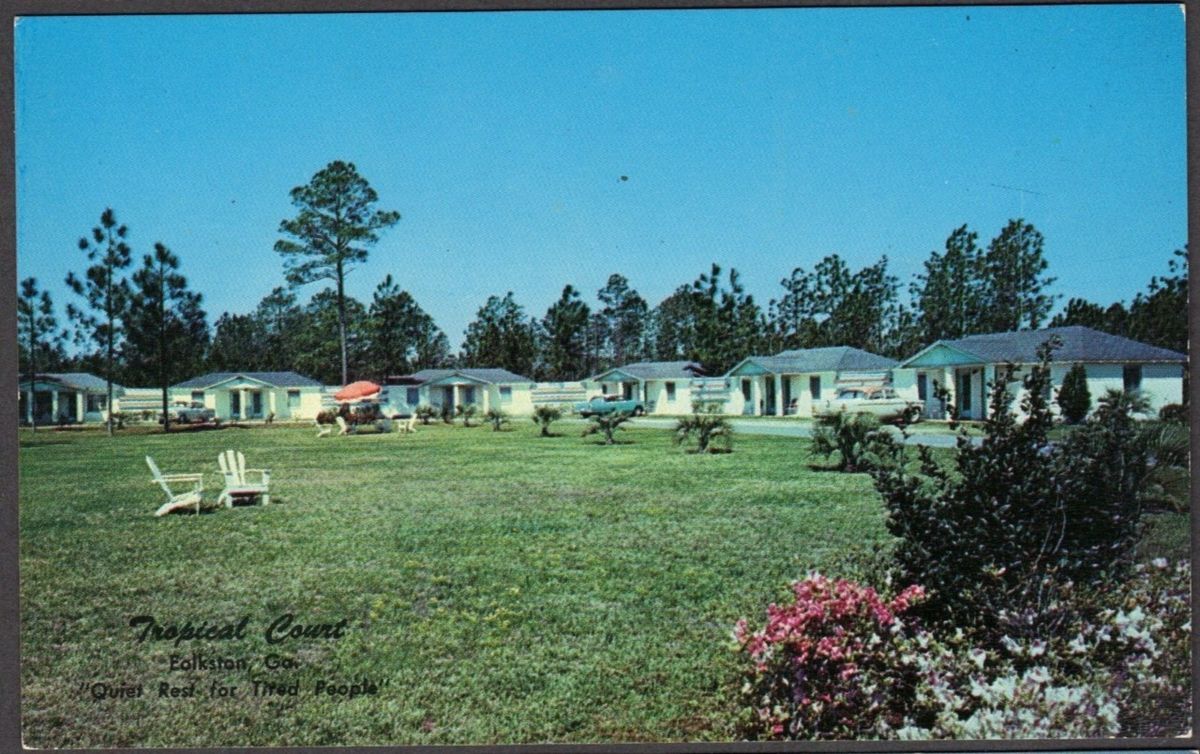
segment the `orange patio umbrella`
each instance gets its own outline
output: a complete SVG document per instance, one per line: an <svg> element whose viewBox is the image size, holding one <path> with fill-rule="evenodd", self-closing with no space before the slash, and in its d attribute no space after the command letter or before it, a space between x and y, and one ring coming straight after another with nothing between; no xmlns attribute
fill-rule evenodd
<svg viewBox="0 0 1200 754"><path fill-rule="evenodd" d="M334 399L339 402L354 402L364 400L377 399L382 391L381 385L368 381L356 381L344 387L334 394Z"/></svg>

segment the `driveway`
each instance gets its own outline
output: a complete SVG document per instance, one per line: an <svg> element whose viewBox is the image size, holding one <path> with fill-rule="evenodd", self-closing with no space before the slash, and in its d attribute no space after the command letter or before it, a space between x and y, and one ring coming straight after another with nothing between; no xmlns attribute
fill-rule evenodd
<svg viewBox="0 0 1200 754"><path fill-rule="evenodd" d="M773 421L769 420L732 418L730 420L735 432L750 435L764 435L806 438L812 435L813 425L811 421L789 420ZM948 432L918 432L909 436L906 445L922 445L940 448L956 448L956 435ZM672 418L647 416L632 419L628 426L670 429L675 427L676 420ZM977 437L973 437L972 442L977 445L981 439Z"/></svg>

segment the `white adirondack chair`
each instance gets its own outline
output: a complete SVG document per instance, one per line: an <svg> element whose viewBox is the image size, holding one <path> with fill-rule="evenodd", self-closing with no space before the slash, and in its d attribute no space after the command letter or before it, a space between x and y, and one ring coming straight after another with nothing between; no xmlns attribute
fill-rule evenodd
<svg viewBox="0 0 1200 754"><path fill-rule="evenodd" d="M314 423L318 429L317 437L321 437L328 436L332 433L332 425L325 425L321 424L318 420L314 418Z"/></svg>
<svg viewBox="0 0 1200 754"><path fill-rule="evenodd" d="M401 431L405 433L414 433L416 430L417 418L414 413L401 427Z"/></svg>
<svg viewBox="0 0 1200 754"><path fill-rule="evenodd" d="M228 507L233 507L233 498L238 497L261 496L263 505L269 504L269 490L270 472L266 469L246 469L244 456L240 451L226 450L218 456L218 462L225 481L225 487L218 499L218 504L224 503ZM259 482L250 482L247 478L247 473L260 475Z"/></svg>
<svg viewBox="0 0 1200 754"><path fill-rule="evenodd" d="M351 433L351 428L341 415L334 417L339 428L338 435L347 435Z"/></svg>
<svg viewBox="0 0 1200 754"><path fill-rule="evenodd" d="M152 481L160 486L167 496L167 502L157 509L155 516L163 516L171 512L193 507L198 514L202 497L203 474L176 474L164 475L151 457L146 455L145 459L153 477ZM191 488L181 492L174 492L171 488L171 483L192 483Z"/></svg>

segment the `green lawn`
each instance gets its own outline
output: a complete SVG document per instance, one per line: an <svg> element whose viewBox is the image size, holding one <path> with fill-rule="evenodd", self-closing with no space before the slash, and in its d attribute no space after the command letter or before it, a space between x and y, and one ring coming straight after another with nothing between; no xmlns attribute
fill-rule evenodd
<svg viewBox="0 0 1200 754"><path fill-rule="evenodd" d="M171 434L129 431L110 439L95 431L20 433L23 723L26 745L37 747L410 744L731 740L737 666L728 635L738 617L759 618L790 580L831 563L850 549L886 539L883 510L867 476L811 471L806 440L739 436L733 455L693 456L671 445L667 429L622 431L626 444L604 447L578 437L579 426L563 426L564 437L538 438L533 423L519 421L507 432L433 425L414 434L316 438L313 428L278 427ZM150 453L166 473L206 471L210 501L219 491L216 454L227 447L245 451L249 465L272 468L272 504L156 519L151 514L163 500L142 459ZM252 621L249 636L238 643L137 644L127 621L140 612L166 623ZM261 629L287 611L306 623L350 622L345 638L267 646ZM251 670L170 672L168 657L193 653L251 659ZM363 677L379 684L379 695L350 699L312 695L317 681L347 682ZM142 699L93 701L85 685L144 683ZM275 698L248 696L251 680L300 682L300 696ZM196 683L196 699L157 698L158 682ZM270 652L299 660L300 670L270 671L256 666ZM237 702L208 697L213 680L240 688ZM1157 529L1187 532L1185 516L1158 519ZM1155 538L1167 551L1186 544L1186 533Z"/></svg>

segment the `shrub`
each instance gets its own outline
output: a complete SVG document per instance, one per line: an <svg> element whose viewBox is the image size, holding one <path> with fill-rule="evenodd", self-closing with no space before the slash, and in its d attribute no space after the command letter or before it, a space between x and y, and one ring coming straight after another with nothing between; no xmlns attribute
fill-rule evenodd
<svg viewBox="0 0 1200 754"><path fill-rule="evenodd" d="M470 420L477 414L478 410L477 406L474 404L459 404L455 410L456 415L462 417L464 427L470 427L471 425Z"/></svg>
<svg viewBox="0 0 1200 754"><path fill-rule="evenodd" d="M1091 407L1091 396L1088 388L1085 369L1082 364L1075 363L1068 371L1064 377L1057 399L1061 414L1065 421L1070 424L1077 424L1085 419Z"/></svg>
<svg viewBox="0 0 1200 754"><path fill-rule="evenodd" d="M1187 425L1189 421L1188 412L1188 406L1180 404L1166 404L1160 408L1158 416L1160 421L1173 424Z"/></svg>
<svg viewBox="0 0 1200 754"><path fill-rule="evenodd" d="M614 434L620 426L631 418L630 412L617 412L605 414L595 414L590 417L591 424L583 430L582 437L599 433L604 435L606 445L611 445L615 443Z"/></svg>
<svg viewBox="0 0 1200 754"><path fill-rule="evenodd" d="M532 417L533 422L540 426L540 436L545 437L550 437L549 427L553 422L562 418L563 412L560 407L548 405L540 405L535 407Z"/></svg>
<svg viewBox="0 0 1200 754"><path fill-rule="evenodd" d="M500 431L502 425L508 423L510 419L507 413L499 409L491 408L484 414L484 418L487 422L491 423L493 427L493 431Z"/></svg>
<svg viewBox="0 0 1200 754"><path fill-rule="evenodd" d="M427 404L421 404L416 407L414 414L421 422L424 425L429 425L433 419L438 416L438 411L434 406Z"/></svg>
<svg viewBox="0 0 1200 754"><path fill-rule="evenodd" d="M733 428L727 418L721 414L722 406L718 403L706 403L694 402L692 414L679 419L674 430L673 440L678 446L687 442L694 436L697 443L696 453L717 452L732 452ZM720 445L713 445L714 439Z"/></svg>
<svg viewBox="0 0 1200 754"><path fill-rule="evenodd" d="M867 414L841 411L820 418L812 436L810 450L812 454L827 459L836 453L839 459L837 469L844 472L854 472L862 470L866 467L871 443L877 436L880 423L877 417Z"/></svg>
<svg viewBox="0 0 1200 754"><path fill-rule="evenodd" d="M744 619L737 622L733 637L750 662L742 692L750 710L744 725L748 736L758 738L820 739L870 736L889 719L896 724L903 720L905 699L895 689L911 686L912 681L894 674L911 674L894 654L906 627L898 617L923 596L922 588L913 586L887 600L868 587L815 574L792 584L793 600L790 604L769 606L765 626L752 632Z"/></svg>
<svg viewBox="0 0 1200 754"><path fill-rule="evenodd" d="M924 615L952 620L961 626L998 627L1000 613L1043 608L1055 599L1055 584L1070 581L1093 584L1120 573L1139 535L1140 506L1135 486L1145 458L1134 436L1130 401L1103 401L1093 417L1059 444L1050 443L1046 433L1054 422L1046 399L1052 342L1039 348L1040 361L1024 379L1023 422L1013 414L1007 388L1011 372L994 383L982 440L978 446L960 435L952 472L938 465L928 448L919 448L920 471L910 472L903 447L886 437L878 438L873 477L888 509L888 529L898 538L897 559L903 578L926 586L931 594ZM1052 624L1041 624L1036 631L1053 631Z"/></svg>

